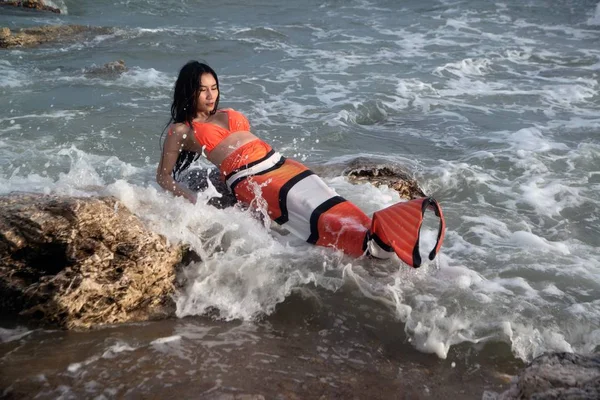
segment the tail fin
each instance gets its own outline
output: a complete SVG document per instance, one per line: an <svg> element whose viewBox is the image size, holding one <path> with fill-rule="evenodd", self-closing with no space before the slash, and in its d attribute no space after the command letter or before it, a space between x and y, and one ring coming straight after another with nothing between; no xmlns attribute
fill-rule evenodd
<svg viewBox="0 0 600 400"><path fill-rule="evenodd" d="M431 208L440 219L436 245L429 255L430 260L434 259L442 244L445 231L445 222L442 211L436 200L430 197L426 197L396 204L374 213L367 248L374 257L387 258L384 254L392 251L396 253L402 261L415 268L421 266L421 257L419 251L419 237L424 214L427 208Z"/></svg>

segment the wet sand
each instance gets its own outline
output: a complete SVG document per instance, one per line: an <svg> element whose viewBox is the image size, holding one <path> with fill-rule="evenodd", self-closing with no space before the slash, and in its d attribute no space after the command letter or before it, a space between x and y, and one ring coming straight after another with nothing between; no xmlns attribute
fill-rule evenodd
<svg viewBox="0 0 600 400"><path fill-rule="evenodd" d="M392 318L390 311L377 302L360 297L351 287L334 293L324 291L310 292L315 296L292 295L270 316L254 322L225 322L206 317L194 317L120 326L85 332L37 331L19 340L0 344L0 385L3 398L83 398L87 397L160 399L169 398L236 399L422 399L481 399L485 391L502 392L508 388L509 380L523 365L512 357L508 344L489 343L481 348L471 345L454 346L445 361L433 354L425 354L414 349L404 335L402 323Z"/></svg>

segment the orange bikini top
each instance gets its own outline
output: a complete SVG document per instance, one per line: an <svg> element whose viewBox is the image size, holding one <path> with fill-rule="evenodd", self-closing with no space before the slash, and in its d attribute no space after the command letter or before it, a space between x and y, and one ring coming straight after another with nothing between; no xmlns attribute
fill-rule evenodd
<svg viewBox="0 0 600 400"><path fill-rule="evenodd" d="M226 129L213 123L207 122L199 122L193 121L192 126L195 138L198 143L203 146L205 151L209 153L226 137L234 132L250 130L250 125L246 117L239 112L232 109L225 109L217 112L227 112L229 129Z"/></svg>

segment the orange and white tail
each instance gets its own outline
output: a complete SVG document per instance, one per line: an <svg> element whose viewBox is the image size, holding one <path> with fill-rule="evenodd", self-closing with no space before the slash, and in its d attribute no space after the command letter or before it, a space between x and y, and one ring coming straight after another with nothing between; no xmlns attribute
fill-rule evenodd
<svg viewBox="0 0 600 400"><path fill-rule="evenodd" d="M430 197L425 197L406 202L398 203L374 213L369 234L367 240L367 252L375 258L389 258L391 252L396 253L400 259L412 267L417 268L421 265L421 258L419 250L419 244L420 232L424 214L428 208L434 211L440 220L436 245L429 255L429 259L433 260L439 251L443 241L445 230L445 222L442 211L436 200Z"/></svg>

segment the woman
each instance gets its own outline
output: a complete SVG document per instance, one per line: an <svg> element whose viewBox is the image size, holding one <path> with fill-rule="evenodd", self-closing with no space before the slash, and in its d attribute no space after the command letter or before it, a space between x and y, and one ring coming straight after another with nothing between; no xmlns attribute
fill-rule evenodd
<svg viewBox="0 0 600 400"><path fill-rule="evenodd" d="M175 85L173 102L171 108L171 125L164 143L161 160L157 170L157 182L165 189L196 203L196 194L178 182L177 177L201 154L218 167L227 185L239 201L246 204L253 204L264 198L270 218L297 236L313 244L334 247L356 257L366 254L379 258L389 258L395 253L407 264L417 268L421 263L419 252L419 233L424 211L428 207L432 208L440 218L438 241L428 258L433 259L441 246L445 226L441 210L433 198L423 198L397 204L375 213L372 220L353 204L339 196L311 171L300 163L282 156L252 133L247 119L240 113L232 109L218 110L220 96L218 76L208 65L191 60L181 69Z"/></svg>

